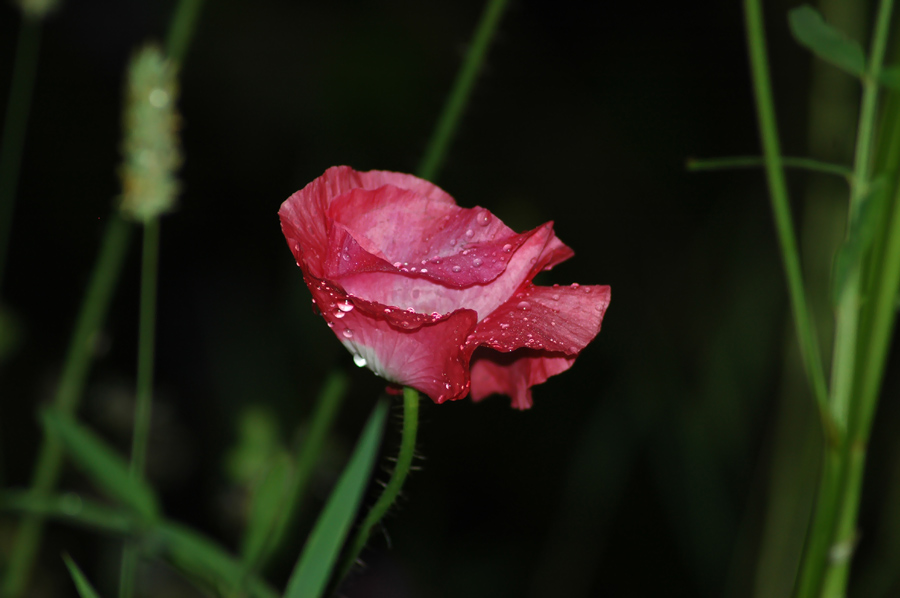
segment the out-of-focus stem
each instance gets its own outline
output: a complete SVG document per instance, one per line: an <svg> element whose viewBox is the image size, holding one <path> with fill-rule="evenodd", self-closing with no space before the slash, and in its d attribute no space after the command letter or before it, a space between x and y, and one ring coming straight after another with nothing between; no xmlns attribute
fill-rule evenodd
<svg viewBox="0 0 900 598"><path fill-rule="evenodd" d="M0 140L0 292L2 288L12 227L12 223L21 162L38 63L41 34L41 21L35 18L23 17L16 48L9 97Z"/></svg>
<svg viewBox="0 0 900 598"><path fill-rule="evenodd" d="M790 210L776 123L765 39L762 22L762 11L759 0L744 0L745 20L753 83L770 195L795 324L803 363L826 430L826 437L831 437L834 433L832 420L828 409L827 390L819 349L808 308L793 223Z"/></svg>
<svg viewBox="0 0 900 598"><path fill-rule="evenodd" d="M507 0L489 0L485 8L462 66L452 87L451 92L444 107L417 171L419 177L433 181L437 178L449 147L467 104L488 49L506 5Z"/></svg>
<svg viewBox="0 0 900 598"><path fill-rule="evenodd" d="M54 402L55 409L64 414L73 414L80 402L93 356L93 347L99 334L126 255L132 227L114 214L109 218L97 261L89 283L69 345ZM21 594L29 578L43 529L44 517L36 513L23 517L12 551L1 595L12 598ZM45 495L53 489L58 478L62 461L62 448L57 438L48 434L43 441L35 467L31 487L38 497Z"/></svg>
<svg viewBox="0 0 900 598"><path fill-rule="evenodd" d="M160 219L152 218L144 224L144 234L140 302L136 397L131 459L131 475L136 478L143 477L146 459L146 454L152 416L153 376L155 341L155 331ZM133 593L133 585L137 562L137 552L133 546L126 546L123 556L119 598L130 598Z"/></svg>

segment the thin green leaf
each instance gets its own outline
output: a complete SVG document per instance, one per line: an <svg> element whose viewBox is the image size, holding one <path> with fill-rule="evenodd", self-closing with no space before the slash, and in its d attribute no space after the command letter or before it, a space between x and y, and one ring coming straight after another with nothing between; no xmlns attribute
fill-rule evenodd
<svg viewBox="0 0 900 598"><path fill-rule="evenodd" d="M360 504L378 452L387 411L387 402L381 401L376 407L369 419L351 458L316 523L298 560L287 586L284 598L316 598L322 595Z"/></svg>
<svg viewBox="0 0 900 598"><path fill-rule="evenodd" d="M91 585L78 566L71 558L68 554L63 554L63 558L76 587L78 593L81 598L99 598L99 595Z"/></svg>
<svg viewBox="0 0 900 598"><path fill-rule="evenodd" d="M832 280L832 299L834 306L838 305L844 292L848 290L848 281L853 279L859 274L864 255L870 248L878 230L878 224L884 220L885 196L884 180L876 179L871 186L869 195L857 204L851 215L847 239L835 256Z"/></svg>
<svg viewBox="0 0 900 598"><path fill-rule="evenodd" d="M244 580L241 566L237 559L228 553L214 541L185 526L170 522L165 522L156 526L148 543L154 552L162 552L172 564L187 574L197 582L215 591L236 589L245 582L250 595L260 598L276 598L277 594L263 582L256 579Z"/></svg>
<svg viewBox="0 0 900 598"><path fill-rule="evenodd" d="M850 39L841 32L828 24L817 10L808 5L804 5L789 11L788 17L790 28L795 39L821 59L848 73L861 77L866 71L866 62L863 50L859 43Z"/></svg>
<svg viewBox="0 0 900 598"><path fill-rule="evenodd" d="M241 549L242 558L248 568L253 568L272 542L274 529L288 507L287 502L292 484L292 464L288 454L282 453L276 457L254 492L251 501L250 514Z"/></svg>
<svg viewBox="0 0 900 598"><path fill-rule="evenodd" d="M55 435L59 438L72 459L91 479L98 487L111 497L130 507L146 519L155 519L158 513L157 502L151 488L142 480L132 476L124 459L90 430L69 417L48 408L42 414L42 421L47 433Z"/></svg>

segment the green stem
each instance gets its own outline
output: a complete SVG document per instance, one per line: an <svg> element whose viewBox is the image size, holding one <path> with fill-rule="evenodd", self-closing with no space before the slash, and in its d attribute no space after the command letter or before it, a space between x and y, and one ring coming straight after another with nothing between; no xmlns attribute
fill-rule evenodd
<svg viewBox="0 0 900 598"><path fill-rule="evenodd" d="M60 412L71 415L75 412L83 394L89 368L94 356L93 348L104 322L115 286L118 281L130 238L131 226L115 215L108 220L98 258L90 279L70 342L53 404ZM23 519L13 546L5 580L2 587L2 595L12 598L21 594L29 578L43 531L44 519L40 514L30 514ZM56 486L62 463L62 446L55 436L49 435L44 437L35 466L31 487L36 496L46 495Z"/></svg>
<svg viewBox="0 0 900 598"><path fill-rule="evenodd" d="M765 159L757 156L737 156L731 157L708 159L688 159L686 166L688 171L705 171L724 170L761 167L766 165ZM852 180L853 173L851 169L842 165L829 163L809 158L782 156L782 165L787 168L795 168L839 176L848 180Z"/></svg>
<svg viewBox="0 0 900 598"><path fill-rule="evenodd" d="M806 298L798 251L790 209L779 144L762 19L762 11L759 0L744 0L746 29L752 76L771 202L779 239L785 273L802 360L827 433L832 433L827 402L827 389L818 344L815 335Z"/></svg>
<svg viewBox="0 0 900 598"><path fill-rule="evenodd" d="M132 476L139 478L143 476L146 459L146 453L152 414L153 377L155 342L155 329L160 225L158 217L148 221L144 227L138 345L136 403L134 419L134 430L132 442L131 466Z"/></svg>
<svg viewBox="0 0 900 598"><path fill-rule="evenodd" d="M418 423L419 393L414 389L406 387L403 392L404 409L403 416L403 426L400 449L394 469L390 479L380 497L365 518L347 551L341 568L335 582L336 584L343 580L357 561L358 557L370 537L372 530L381 520L397 498L410 469L414 455Z"/></svg>
<svg viewBox="0 0 900 598"><path fill-rule="evenodd" d="M810 547L805 554L797 596L802 597L838 598L845 595L850 564L856 540L856 523L861 494L870 420L862 412L874 410L886 355L877 347L874 355L866 352L865 338L874 339L872 327L860 328L860 322L869 322L870 307L862 308L861 291L864 252L860 252L838 297L835 340L832 362L832 378L830 404L832 416L843 433L837 443L826 447L826 464L833 474L823 476L818 489L817 500L828 505L827 509L817 509L811 522ZM882 0L879 5L867 71L863 78L863 90L857 134L850 200L849 223L855 222L865 202L871 201L872 175L880 75L886 47L893 1ZM890 285L897 285L897 275L886 268L879 273ZM889 338L888 327L877 342L885 351ZM892 243L899 243L889 234L886 250L890 256ZM848 225L848 243L860 241L851 237L855 227ZM891 286L895 294L890 297L890 309L893 313L897 286ZM885 298L876 296L876 311L885 308L879 302ZM871 259L878 259L877 250L868 254ZM886 316L889 320L881 320L882 324L892 321L894 315ZM863 368L861 378L857 363ZM892 258L886 257L885 267Z"/></svg>
<svg viewBox="0 0 900 598"><path fill-rule="evenodd" d="M346 376L340 372L334 372L328 377L316 403L304 441L297 451L293 480L284 503L286 507L280 520L275 524L272 537L268 545L255 562L244 562L245 574L262 569L270 556L275 553L284 540L285 534L290 528L301 502L313 472L319 463L319 458L347 391L348 383Z"/></svg>
<svg viewBox="0 0 900 598"><path fill-rule="evenodd" d="M25 17L22 21L15 53L9 97L0 142L0 290L4 279L5 266L12 228L12 223L21 162L38 63L41 34L41 24L39 20Z"/></svg>
<svg viewBox="0 0 900 598"><path fill-rule="evenodd" d="M452 87L451 92L444 107L417 171L419 177L434 181L438 176L448 149L464 111L499 21L503 14L507 0L489 0L485 8L462 66Z"/></svg>
<svg viewBox="0 0 900 598"><path fill-rule="evenodd" d="M193 36L203 0L182 0L178 3L171 21L166 41L166 53L168 57L179 63L183 63L188 47Z"/></svg>
<svg viewBox="0 0 900 598"><path fill-rule="evenodd" d="M144 474L147 447L152 416L153 374L155 342L155 324L158 270L159 235L159 218L153 218L145 223L144 228L138 346L136 397L131 458L131 473L134 478L141 478ZM138 559L136 548L128 544L123 553L120 581L119 598L130 598L133 594L133 588Z"/></svg>
<svg viewBox="0 0 900 598"><path fill-rule="evenodd" d="M882 0L879 5L875 32L870 53L867 72L862 79L863 89L857 133L850 201L850 222L854 221L861 209L863 203L870 200L872 157L874 146L878 99L880 90L878 82L881 72L887 43L893 0ZM848 419L855 372L860 301L860 263L851 266L851 272L838 300L835 339L832 361L831 407L833 416L840 427L845 429ZM853 229L848 225L848 235Z"/></svg>

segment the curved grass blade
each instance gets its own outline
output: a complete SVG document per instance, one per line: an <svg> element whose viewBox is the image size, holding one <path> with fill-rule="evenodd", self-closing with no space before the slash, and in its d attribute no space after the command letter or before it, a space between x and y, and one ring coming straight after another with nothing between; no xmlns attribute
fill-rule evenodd
<svg viewBox="0 0 900 598"><path fill-rule="evenodd" d="M849 38L826 22L818 11L809 5L803 5L790 11L788 17L790 28L795 39L821 59L844 71L857 76L862 76L866 69L866 62L863 50L859 43Z"/></svg>
<svg viewBox="0 0 900 598"><path fill-rule="evenodd" d="M158 513L157 502L152 490L144 481L130 474L128 465L123 458L90 430L73 419L50 409L43 412L41 417L46 433L57 436L76 465L85 472L93 482L109 496L130 507L145 519L152 520L156 518Z"/></svg>
<svg viewBox="0 0 900 598"><path fill-rule="evenodd" d="M316 598L321 596L327 585L333 569L358 509L376 459L388 406L386 401L381 401L376 407L369 419L351 458L314 527L298 560L287 586L284 598Z"/></svg>
<svg viewBox="0 0 900 598"><path fill-rule="evenodd" d="M71 558L68 554L63 554L63 558L75 585L79 595L82 598L99 598L99 594L93 588L78 566Z"/></svg>

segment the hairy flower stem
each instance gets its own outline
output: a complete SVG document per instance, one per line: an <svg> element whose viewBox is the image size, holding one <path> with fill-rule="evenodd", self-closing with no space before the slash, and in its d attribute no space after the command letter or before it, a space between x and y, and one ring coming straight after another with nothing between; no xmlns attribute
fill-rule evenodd
<svg viewBox="0 0 900 598"><path fill-rule="evenodd" d="M70 342L54 400L54 409L69 416L75 412L80 402L94 354L93 348L105 320L111 298L117 284L129 243L132 227L115 215L109 218L97 261L90 279ZM21 594L30 576L44 526L44 517L37 512L23 517L11 554L1 593L4 597L13 598ZM43 440L33 473L31 487L36 496L45 496L55 487L62 463L62 446L56 437L47 434Z"/></svg>
<svg viewBox="0 0 900 598"><path fill-rule="evenodd" d="M41 34L41 21L35 18L23 16L16 48L8 102L0 142L0 291L2 291L6 260L12 228L15 200L30 107L38 63Z"/></svg>
<svg viewBox="0 0 900 598"><path fill-rule="evenodd" d="M436 126L417 171L418 176L433 182L438 176L448 149L452 141L467 104L488 49L508 0L489 0L482 15L467 53Z"/></svg>
<svg viewBox="0 0 900 598"><path fill-rule="evenodd" d="M418 422L419 392L406 386L403 392L403 426L400 449L392 475L382 494L366 516L357 533L347 549L343 563L335 580L336 585L345 578L356 562L362 550L370 537L372 530L380 521L398 497L411 466L415 450Z"/></svg>

